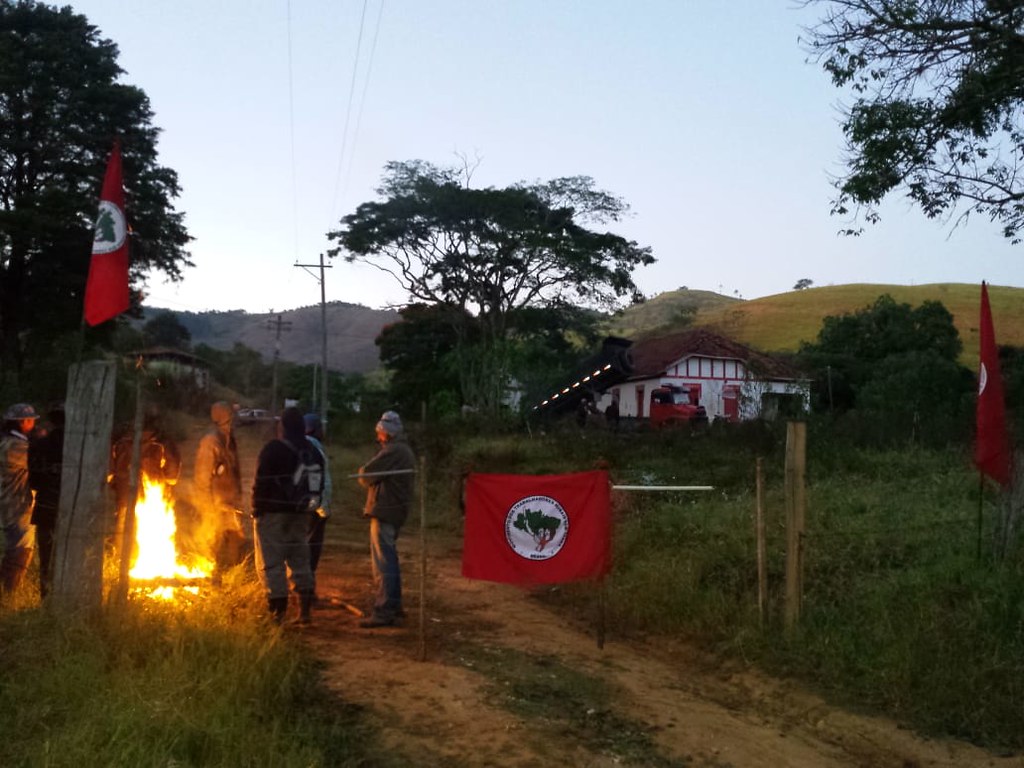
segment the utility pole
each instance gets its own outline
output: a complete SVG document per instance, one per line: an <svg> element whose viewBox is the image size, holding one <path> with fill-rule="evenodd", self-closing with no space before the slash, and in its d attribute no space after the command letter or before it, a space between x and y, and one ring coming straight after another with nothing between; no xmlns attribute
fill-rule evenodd
<svg viewBox="0 0 1024 768"><path fill-rule="evenodd" d="M278 411L277 404L278 364L280 353L280 342L282 330L290 331L292 323L289 321L282 321L282 314L278 314L276 320L268 319L268 328L272 329L276 328L275 347L274 351L270 411L272 415L276 415Z"/></svg>
<svg viewBox="0 0 1024 768"><path fill-rule="evenodd" d="M325 269L329 269L332 265L325 265L324 256L321 252L319 258L319 264L301 264L296 262L294 266L302 268L318 279L321 291L322 348L322 383L320 415L325 440L328 432L328 385L327 332L325 278ZM312 268L319 268L319 277L309 270Z"/></svg>

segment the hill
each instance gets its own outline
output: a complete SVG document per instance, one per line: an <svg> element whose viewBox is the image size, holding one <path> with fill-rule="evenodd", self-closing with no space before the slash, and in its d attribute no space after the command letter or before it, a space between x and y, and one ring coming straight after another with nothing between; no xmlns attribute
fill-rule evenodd
<svg viewBox="0 0 1024 768"><path fill-rule="evenodd" d="M848 284L844 285L811 288L750 300L736 300L722 296L720 301L706 301L702 295L693 324L706 327L757 349L769 352L796 351L803 341L814 342L825 317L855 312L874 303L879 296L888 294L897 302L917 306L927 300L940 301L952 315L964 346L963 361L968 365L977 359L980 284L933 284L914 286L879 284ZM997 341L1001 345L1024 346L1024 288L988 286ZM659 301L658 316L653 319L644 304L630 307L612 322L613 333L628 328L632 332L620 334L633 338L664 327L660 317L679 316L679 310L692 305L690 293L708 293L681 290L662 294L647 304Z"/></svg>
<svg viewBox="0 0 1024 768"><path fill-rule="evenodd" d="M632 338L658 330L675 330L694 310L698 313L732 306L743 301L705 290L691 290L684 287L679 289L662 293L642 303L634 305L618 313L609 321L608 330L611 334L628 338Z"/></svg>
<svg viewBox="0 0 1024 768"><path fill-rule="evenodd" d="M146 307L143 321L170 310L191 334L193 345L205 344L216 349L230 350L237 342L257 351L268 361L272 360L277 339L277 318L281 320L280 359L300 364L321 364L323 340L321 307L316 305L273 313L251 314L241 310L197 313ZM341 302L331 302L325 306L328 344L328 367L344 373L365 373L378 368L379 360L375 339L383 327L399 319L397 311L379 310Z"/></svg>

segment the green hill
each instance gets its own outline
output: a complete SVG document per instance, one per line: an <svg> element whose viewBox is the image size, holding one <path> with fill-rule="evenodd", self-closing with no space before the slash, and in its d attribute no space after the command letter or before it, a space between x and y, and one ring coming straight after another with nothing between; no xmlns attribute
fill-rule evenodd
<svg viewBox="0 0 1024 768"><path fill-rule="evenodd" d="M933 284L914 286L875 284L849 284L805 289L751 300L737 300L703 291L680 290L665 293L646 303L629 308L615 317L610 326L611 332L633 338L655 330L668 330L672 318L682 317L689 306L698 306L693 325L706 327L764 352L795 351L802 341L815 341L825 316L851 313L870 305L881 295L888 294L896 301L916 306L927 300L939 301L951 312L964 345L963 362L969 366L977 359L980 284ZM1024 347L1024 288L988 286L997 343Z"/></svg>

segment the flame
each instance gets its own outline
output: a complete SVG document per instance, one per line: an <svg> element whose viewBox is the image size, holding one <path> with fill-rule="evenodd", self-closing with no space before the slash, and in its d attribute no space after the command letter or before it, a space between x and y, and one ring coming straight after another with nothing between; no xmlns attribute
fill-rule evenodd
<svg viewBox="0 0 1024 768"><path fill-rule="evenodd" d="M129 576L136 580L175 579L191 580L209 578L214 564L205 558L197 557L195 566L191 567L181 561L175 545L176 527L173 501L169 487L143 474L141 491L135 507L136 543L137 552ZM146 590L150 596L170 600L175 597L176 587L163 586ZM194 595L198 592L197 587L180 587Z"/></svg>

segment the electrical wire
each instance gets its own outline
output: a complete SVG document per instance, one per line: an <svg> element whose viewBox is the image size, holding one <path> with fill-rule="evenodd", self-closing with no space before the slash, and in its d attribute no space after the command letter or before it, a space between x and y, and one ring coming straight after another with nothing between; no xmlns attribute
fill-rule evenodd
<svg viewBox="0 0 1024 768"><path fill-rule="evenodd" d="M349 182L352 176L352 169L354 161L356 144L359 135L362 117L374 62L384 5L384 0L381 0L378 10L370 52L369 56L354 130L352 136L352 146L347 167L344 178L345 183L342 189L342 197L347 191Z"/></svg>
<svg viewBox="0 0 1024 768"><path fill-rule="evenodd" d="M346 114L342 135L341 147L330 213L332 221L338 208L338 200L348 136L348 132L352 111L352 103L357 81L358 67L365 23L368 0L364 0L360 19L355 56L352 69Z"/></svg>

